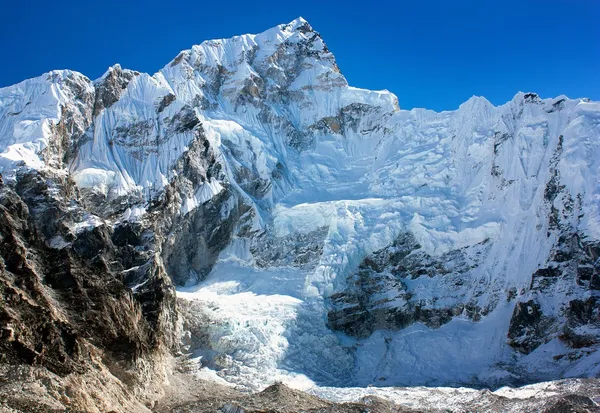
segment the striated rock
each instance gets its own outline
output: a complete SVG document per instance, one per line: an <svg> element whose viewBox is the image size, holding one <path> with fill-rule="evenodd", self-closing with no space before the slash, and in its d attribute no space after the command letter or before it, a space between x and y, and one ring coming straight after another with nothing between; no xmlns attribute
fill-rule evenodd
<svg viewBox="0 0 600 413"><path fill-rule="evenodd" d="M0 317L2 364L40 366L61 377L76 374L91 378L99 361L116 377L132 387L155 380L151 372L165 368L154 361L164 357L175 346L177 313L173 285L159 262L132 247L138 241L134 237L124 238L122 233L129 232L121 226L116 237L111 227L78 221L87 214L76 204L64 202L68 189L55 180L49 189L43 176L34 172L21 175L15 188L4 186L0 189ZM132 265L143 261L148 270L143 276L143 287L131 289L120 273L137 270ZM146 362L148 367L138 371L138 366ZM120 249L112 242L113 236L120 243Z"/></svg>
<svg viewBox="0 0 600 413"><path fill-rule="evenodd" d="M524 354L528 354L545 342L549 341L549 333L548 329L554 324L554 320L547 317L542 313L539 304L531 300L524 303L520 302L516 304L511 320L507 336L509 344L516 349Z"/></svg>
<svg viewBox="0 0 600 413"><path fill-rule="evenodd" d="M106 73L99 79L95 83L95 97L93 109L93 117L97 116L101 111L111 106L118 101L126 87L133 78L141 74L138 72L126 69L122 69L120 65L116 64L108 69Z"/></svg>
<svg viewBox="0 0 600 413"><path fill-rule="evenodd" d="M432 328L438 328L455 317L463 314L476 321L489 312L490 308L481 308L475 303L463 301L462 288L468 281L469 272L473 267L468 265L464 251L455 250L438 257L432 257L424 252L411 233L404 233L397 238L391 246L375 252L363 260L357 271L348 278L345 289L330 296L331 308L328 314L328 323L332 329L342 331L354 337L366 338L379 329L396 330L402 329L416 322L420 322ZM447 296L420 297L419 292L411 288L411 281L427 277L434 283L444 284ZM476 247L476 256L485 256L488 246L484 243ZM449 296L455 303L448 307ZM444 304L437 304L438 300Z"/></svg>
<svg viewBox="0 0 600 413"><path fill-rule="evenodd" d="M328 230L327 226L305 234L293 234L281 237L272 237L264 233L258 236L252 237L252 243L250 250L258 266L263 267L275 267L288 266L299 267L314 266L323 253L323 242L326 236Z"/></svg>

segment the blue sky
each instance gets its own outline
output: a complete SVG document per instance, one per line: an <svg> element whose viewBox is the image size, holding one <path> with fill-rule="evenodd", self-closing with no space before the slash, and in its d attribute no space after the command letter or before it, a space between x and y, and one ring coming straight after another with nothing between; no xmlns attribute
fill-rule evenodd
<svg viewBox="0 0 600 413"><path fill-rule="evenodd" d="M473 95L483 95L496 105L512 98L517 91L533 91L545 98L563 94L600 100L600 0L442 1L438 0L388 1L240 1L236 0L216 1L112 1L93 2L65 0L55 2L22 0L2 4L3 21L0 27L0 88L54 69L66 68L78 70L94 80L115 62L132 69L153 73L169 62L180 51L207 39L229 37L238 34L259 32L302 15L320 32L337 59L339 66L351 85L371 89L388 89L397 95L402 108L425 107L437 110L451 110Z"/></svg>

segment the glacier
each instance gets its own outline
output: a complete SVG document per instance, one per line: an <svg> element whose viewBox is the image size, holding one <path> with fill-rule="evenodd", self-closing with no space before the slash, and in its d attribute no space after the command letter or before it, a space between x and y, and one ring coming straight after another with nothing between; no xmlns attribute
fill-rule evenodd
<svg viewBox="0 0 600 413"><path fill-rule="evenodd" d="M70 178L93 207L78 230L125 221L148 222L153 204L164 199L173 227L164 233L164 260L172 258L179 297L194 309L193 321L205 336L201 345L187 348L201 367L198 374L245 388L261 389L276 381L328 395L326 387L407 386L496 386L600 374L598 290L600 286L600 102L561 96L549 99L521 92L504 105L494 106L483 97L473 97L453 111L401 110L398 98L388 91L370 91L349 86L321 36L302 17L259 34L207 41L184 51L153 76L113 66L97 81L71 71L55 71L0 90L0 171L6 182L17 182L19 169L32 169ZM207 222L231 222L217 247L198 233ZM188 234L186 225L200 214L207 214ZM181 236L192 251L180 252Z"/></svg>

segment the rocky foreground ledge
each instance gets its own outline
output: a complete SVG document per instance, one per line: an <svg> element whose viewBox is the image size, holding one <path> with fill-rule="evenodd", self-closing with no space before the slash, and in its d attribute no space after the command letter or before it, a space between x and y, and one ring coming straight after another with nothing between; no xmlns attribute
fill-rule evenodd
<svg viewBox="0 0 600 413"><path fill-rule="evenodd" d="M505 388L495 392L462 388L434 388L414 387L410 388L362 389L363 396L354 396L355 400L344 402L332 402L301 391L291 389L281 384L272 385L260 393L244 394L233 392L220 392L216 395L210 396L211 385L205 384L198 399L160 408L155 411L164 413L171 412L184 413L207 412L239 413L264 412L372 412L532 412L556 413L573 412L596 412L600 410L592 395L600 393L599 381L595 379L585 380L565 380L538 384L517 389ZM337 388L325 393L329 399L343 399L356 389L341 389Z"/></svg>
<svg viewBox="0 0 600 413"><path fill-rule="evenodd" d="M371 413L386 412L452 412L456 413L479 412L504 412L577 413L600 412L600 379L571 379L541 383L518 388L503 388L496 391L455 388L398 387L390 388L320 388L306 392L292 389L280 383L272 385L261 392L250 393L244 392L184 373L176 373L168 378L168 385L161 388L149 387L146 399L151 400L153 395L161 394L161 399L143 404L138 401L142 395L124 385L117 386L99 372L93 380L90 376L71 377L69 384L41 369L1 365L0 370L0 413L22 413L95 412L112 413L119 412L192 413L325 412ZM94 385L105 390L94 395ZM97 406L108 406L103 410ZM310 393L320 393L320 397ZM116 399L120 405L114 405Z"/></svg>

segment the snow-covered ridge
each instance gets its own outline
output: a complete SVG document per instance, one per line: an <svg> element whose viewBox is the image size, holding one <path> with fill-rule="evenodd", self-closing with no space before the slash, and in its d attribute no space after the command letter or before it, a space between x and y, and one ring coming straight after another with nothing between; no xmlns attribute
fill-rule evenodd
<svg viewBox="0 0 600 413"><path fill-rule="evenodd" d="M519 93L504 105L494 106L484 98L474 96L454 111L401 110L394 94L349 87L322 37L302 18L257 34L209 41L185 50L153 76L114 66L95 82L73 71L54 72L0 90L0 172L10 181L21 166L71 177L100 215L111 220L140 220L160 201L174 225L165 236L165 251L178 257L176 282L201 283L181 291L181 297L201 300L209 341L197 352L207 366L234 383L259 388L274 378L332 385L502 383L598 374L598 313L600 214L600 103L583 99L543 99L532 93ZM196 238L208 221L217 226L210 242Z"/></svg>
<svg viewBox="0 0 600 413"><path fill-rule="evenodd" d="M31 168L40 169L46 166L56 166L48 156L52 146L57 144L53 140L54 129L60 122L62 107L72 104L80 127L85 127L85 101L93 96L94 90L89 80L84 76L78 73L66 70L50 72L37 78L29 79L18 84L0 89L0 169L5 176L13 171L22 163Z"/></svg>

